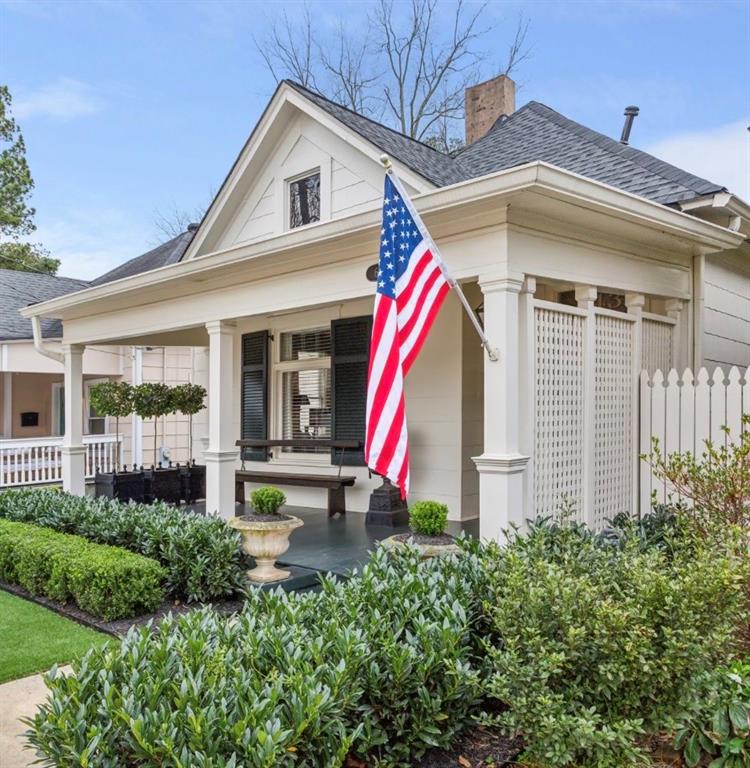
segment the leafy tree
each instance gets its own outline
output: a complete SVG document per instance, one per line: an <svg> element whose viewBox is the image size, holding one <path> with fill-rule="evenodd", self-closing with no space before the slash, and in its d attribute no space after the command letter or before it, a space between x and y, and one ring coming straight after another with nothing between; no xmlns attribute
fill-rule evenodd
<svg viewBox="0 0 750 768"><path fill-rule="evenodd" d="M108 381L92 386L90 392L90 401L96 412L102 415L115 417L116 433L116 455L115 466L120 467L119 417L128 417L133 411L133 387L125 381L116 382Z"/></svg>
<svg viewBox="0 0 750 768"><path fill-rule="evenodd" d="M33 219L36 210L28 204L34 184L27 162L25 143L20 130L11 113L11 95L7 86L0 86L0 236L10 240L0 243L0 268L32 271L55 274L60 263L39 246L18 241L20 237L32 233L36 228Z"/></svg>
<svg viewBox="0 0 750 768"><path fill-rule="evenodd" d="M203 386L190 383L186 383L172 387L172 406L174 410L189 417L189 458L193 459L193 416L201 411L204 407L204 403L207 392Z"/></svg>
<svg viewBox="0 0 750 768"><path fill-rule="evenodd" d="M146 382L133 387L133 405L135 413L145 419L154 418L154 443L153 447L154 467L157 463L157 446L158 418L174 411L171 388L167 385L159 382Z"/></svg>

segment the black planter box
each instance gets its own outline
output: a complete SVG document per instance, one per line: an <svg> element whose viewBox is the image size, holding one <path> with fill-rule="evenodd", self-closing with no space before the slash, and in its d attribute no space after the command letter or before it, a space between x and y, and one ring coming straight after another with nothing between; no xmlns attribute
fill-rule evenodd
<svg viewBox="0 0 750 768"><path fill-rule="evenodd" d="M145 494L146 502L162 501L174 504L179 506L181 499L181 484L180 471L177 467L171 468L153 468L144 470L145 488Z"/></svg>
<svg viewBox="0 0 750 768"><path fill-rule="evenodd" d="M145 480L143 471L126 471L117 473L95 473L95 496L108 498L126 502L131 500L138 503L144 502L145 496Z"/></svg>
<svg viewBox="0 0 750 768"><path fill-rule="evenodd" d="M201 499L205 499L206 469L204 465L198 465L194 464L179 467L182 487L182 499L189 504Z"/></svg>

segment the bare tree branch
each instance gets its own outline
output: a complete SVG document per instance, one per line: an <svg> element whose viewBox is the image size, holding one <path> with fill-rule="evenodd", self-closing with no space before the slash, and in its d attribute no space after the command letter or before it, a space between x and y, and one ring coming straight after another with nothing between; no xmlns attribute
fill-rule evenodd
<svg viewBox="0 0 750 768"><path fill-rule="evenodd" d="M165 211L157 209L154 212L154 225L156 232L154 242L155 246L174 238L186 231L189 224L200 222L206 210L198 207L190 210L180 208L173 202L169 210Z"/></svg>
<svg viewBox="0 0 750 768"><path fill-rule="evenodd" d="M408 135L449 152L461 143L465 88L489 75L513 73L531 54L527 41L529 21L520 16L505 58L495 70L490 67L479 45L494 26L485 24L487 2L470 8L465 0L457 0L451 4L442 0L410 0L406 2L390 0L373 0L365 31L349 17L340 19L334 33L325 25L314 26L308 7L298 19L291 19L284 13L273 23L267 36L256 45L268 69L276 80L289 77L332 98L355 111L372 116L381 115L381 120Z"/></svg>

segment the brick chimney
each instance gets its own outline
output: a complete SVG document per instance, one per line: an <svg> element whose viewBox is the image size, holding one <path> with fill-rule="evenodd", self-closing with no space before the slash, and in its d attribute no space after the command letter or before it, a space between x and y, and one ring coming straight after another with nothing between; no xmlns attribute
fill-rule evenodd
<svg viewBox="0 0 750 768"><path fill-rule="evenodd" d="M515 82L504 74L487 81L467 88L465 92L465 136L467 145L471 144L486 135L500 116L512 114L515 110Z"/></svg>

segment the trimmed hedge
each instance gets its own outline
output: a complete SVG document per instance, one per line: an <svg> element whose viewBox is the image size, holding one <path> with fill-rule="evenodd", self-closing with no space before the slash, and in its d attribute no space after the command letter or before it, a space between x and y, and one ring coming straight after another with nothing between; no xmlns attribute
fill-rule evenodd
<svg viewBox="0 0 750 768"><path fill-rule="evenodd" d="M29 524L0 520L0 579L21 586L34 595L42 595L63 602L73 602L81 609L100 618L111 620L152 612L165 599L161 583L165 575L163 569L153 560L119 548L95 544L80 537L60 533Z"/></svg>
<svg viewBox="0 0 750 768"><path fill-rule="evenodd" d="M29 523L80 536L98 543L121 547L157 560L166 569L166 587L169 594L187 601L207 602L228 597L243 590L245 578L239 534L217 517L187 512L162 503L147 505L81 497L49 489L22 489L0 492L0 518Z"/></svg>
<svg viewBox="0 0 750 768"><path fill-rule="evenodd" d="M360 575L343 584L326 580L320 593L251 592L244 612L227 619L208 609L163 621L153 632L146 628L131 631L121 644L93 651L81 662L75 675L48 677L51 696L31 721L30 742L54 765L201 766L259 768L340 768L349 752L380 768L408 766L431 746L447 746L476 709L481 693L480 675L471 662L472 622L479 608L476 590L479 560L471 556L422 561L418 552L406 549L391 556L380 550Z"/></svg>

